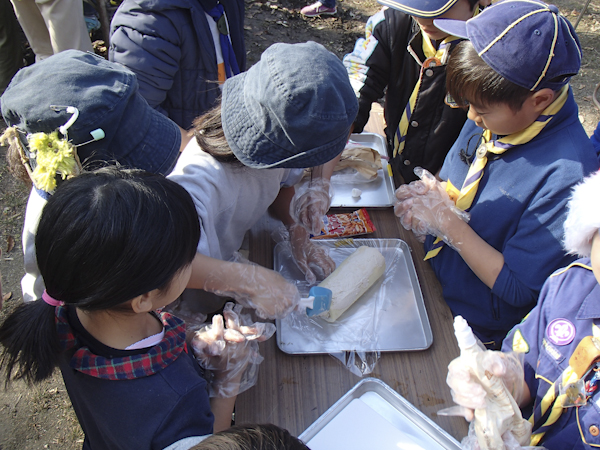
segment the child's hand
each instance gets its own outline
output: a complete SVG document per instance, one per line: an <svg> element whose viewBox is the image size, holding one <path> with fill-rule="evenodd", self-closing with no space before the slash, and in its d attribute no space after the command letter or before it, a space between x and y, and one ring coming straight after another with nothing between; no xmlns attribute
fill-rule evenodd
<svg viewBox="0 0 600 450"><path fill-rule="evenodd" d="M265 319L283 318L294 310L300 301L300 295L296 286L289 282L280 274L272 270L247 262L249 263L229 263L225 272L213 271L207 278L204 289L222 296L228 296L233 298L241 305L255 309L258 316Z"/></svg>
<svg viewBox="0 0 600 450"><path fill-rule="evenodd" d="M302 226L311 234L316 235L321 232L322 222L322 218L328 211L331 203L330 184L328 180L322 178L318 178L311 181L305 192L295 194L290 205L290 214L296 223Z"/></svg>
<svg viewBox="0 0 600 450"><path fill-rule="evenodd" d="M458 414L463 416L470 422L473 418L473 410L486 407L485 400L486 392L479 382L464 365L459 356L449 363L446 382L451 389L452 398L460 407ZM488 350L485 354L481 363L484 371L501 379L515 400L519 404L525 403L529 394L524 381L524 374L521 360L523 356L516 353L506 353Z"/></svg>
<svg viewBox="0 0 600 450"><path fill-rule="evenodd" d="M418 167L414 172L422 179L411 183L407 186L401 186L396 192L397 203L394 207L394 213L398 216L403 227L414 232L421 241L427 235L433 235L442 238L448 245L452 246L453 240L450 232L452 223L458 218L466 222L469 218L468 214L458 209L448 195L442 184L429 172Z"/></svg>
<svg viewBox="0 0 600 450"><path fill-rule="evenodd" d="M319 278L323 279L330 275L335 269L335 263L329 256L324 248L310 240L308 233L305 228L297 224L294 224L289 227L290 243L293 257L296 263L305 276L307 282L311 285L315 284L317 280L317 276L313 271L313 269L320 271Z"/></svg>
<svg viewBox="0 0 600 450"><path fill-rule="evenodd" d="M212 324L207 324L196 332L191 342L192 349L197 360L202 367L211 372L211 377L209 385L211 397L227 398L232 397L254 385L256 381L258 366L263 359L259 352L258 343L269 339L276 331L275 325L271 323L252 323L249 316L241 314L243 306L227 302L222 315L213 316Z"/></svg>

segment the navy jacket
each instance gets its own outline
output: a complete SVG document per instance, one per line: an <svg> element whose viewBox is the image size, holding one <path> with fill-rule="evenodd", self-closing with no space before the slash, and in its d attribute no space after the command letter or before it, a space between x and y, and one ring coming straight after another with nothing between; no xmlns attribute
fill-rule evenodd
<svg viewBox="0 0 600 450"><path fill-rule="evenodd" d="M429 68L424 74L406 138L406 143L402 153L393 159L393 140L404 110L417 83L422 63L426 60L422 47L422 35L418 24L411 16L391 8L385 8L370 18L366 26L366 37L358 40L352 53L344 56L344 62L359 101L359 112L354 124L354 132L361 132L368 120L372 104L385 95L384 115L386 127L385 132L388 145L388 154L395 175L401 175L403 181L408 183L417 179L413 171L415 167L423 167L435 174L440 168L452 144L457 138L466 119L466 111L448 106L445 102L446 94L446 65ZM450 51L456 48L454 43Z"/></svg>
<svg viewBox="0 0 600 450"><path fill-rule="evenodd" d="M543 283L550 274L573 261L574 257L565 255L562 245L563 226L567 211L566 206L572 187L598 168L598 161L592 145L578 118L578 109L571 91L566 103L543 130L529 142L518 146L495 158L489 158L470 211L470 226L487 243L504 255L504 265L492 289L488 288L472 271L457 252L448 246L443 247L438 255L429 260L443 288L444 298L454 314L461 314L484 341L496 333L504 335L534 307ZM468 120L446 159L440 174L442 179L451 181L454 186L461 188L469 167L462 158L464 152L471 156L476 148L479 135L483 130ZM425 242L425 252L430 249L434 240L430 235Z"/></svg>
<svg viewBox="0 0 600 450"><path fill-rule="evenodd" d="M108 59L124 65L137 74L141 94L152 107L159 110L185 129L190 128L193 119L210 109L220 95L216 57L213 40L202 4L209 8L217 2L206 0L125 0L117 10L111 23L111 44ZM245 70L246 56L243 33L245 5L241 0L221 0L228 22L232 44L240 70Z"/></svg>

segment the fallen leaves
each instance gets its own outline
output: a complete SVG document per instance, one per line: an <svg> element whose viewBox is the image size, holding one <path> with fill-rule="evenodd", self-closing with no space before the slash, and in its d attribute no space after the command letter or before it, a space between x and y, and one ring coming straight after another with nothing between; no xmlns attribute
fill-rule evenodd
<svg viewBox="0 0 600 450"><path fill-rule="evenodd" d="M6 252L8 253L12 251L15 245L15 240L13 236L9 235L6 239L7 243Z"/></svg>

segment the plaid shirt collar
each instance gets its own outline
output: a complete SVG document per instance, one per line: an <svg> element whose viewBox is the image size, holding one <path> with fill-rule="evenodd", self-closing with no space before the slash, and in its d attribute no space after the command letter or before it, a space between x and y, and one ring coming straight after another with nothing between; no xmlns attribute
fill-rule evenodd
<svg viewBox="0 0 600 450"><path fill-rule="evenodd" d="M70 362L70 367L82 373L98 378L112 380L129 380L152 375L160 371L172 363L180 356L182 352L187 351L185 340L185 324L181 319L164 312L159 313L159 317L163 324L165 331L164 337L160 343L151 348L148 352L125 357L109 358L92 353L88 347L81 344L74 333L68 321L67 306L57 306L55 314L55 321L58 335L63 351L76 348Z"/></svg>

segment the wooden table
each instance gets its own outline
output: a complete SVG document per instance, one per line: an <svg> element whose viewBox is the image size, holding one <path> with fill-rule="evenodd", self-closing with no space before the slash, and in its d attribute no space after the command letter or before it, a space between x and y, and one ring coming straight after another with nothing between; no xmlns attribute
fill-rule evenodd
<svg viewBox="0 0 600 450"><path fill-rule="evenodd" d="M366 238L399 238L407 242L411 249L433 334L433 343L428 350L411 352L386 352L382 354L373 372L368 375L382 380L458 440L467 434L467 422L459 417L445 417L436 415L437 410L453 405L450 392L445 382L448 363L459 354L452 325L453 318L442 297L441 288L429 264L423 261L424 253L422 246L411 233L404 230L390 208L378 209L371 208L367 209L378 230ZM259 376L256 386L238 396L236 407L236 423L272 423L287 429L297 437L360 380L338 361L329 355L289 355L279 350L274 337L261 345L261 353L265 359L260 366ZM250 260L272 269L274 243L269 235L275 222L272 218L265 216L250 232ZM351 210L332 210L331 212L346 212Z"/></svg>

